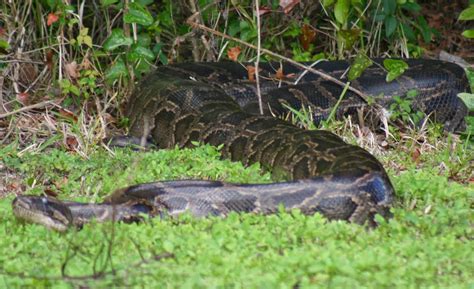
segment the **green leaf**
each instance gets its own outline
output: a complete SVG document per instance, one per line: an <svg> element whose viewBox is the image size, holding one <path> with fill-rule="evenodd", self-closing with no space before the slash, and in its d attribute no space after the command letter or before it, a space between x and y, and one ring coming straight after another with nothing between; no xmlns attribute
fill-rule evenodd
<svg viewBox="0 0 474 289"><path fill-rule="evenodd" d="M400 7L405 10L412 12L417 12L421 10L421 6L418 4L414 2L408 2L406 3L401 5Z"/></svg>
<svg viewBox="0 0 474 289"><path fill-rule="evenodd" d="M466 105L469 111L474 111L474 94L468 93L459 93L457 96L462 99L462 100Z"/></svg>
<svg viewBox="0 0 474 289"><path fill-rule="evenodd" d="M432 38L432 34L431 29L423 16L419 16L417 19L417 21L420 26L420 32L421 32L425 43L429 43L430 42Z"/></svg>
<svg viewBox="0 0 474 289"><path fill-rule="evenodd" d="M416 42L416 37L415 33L412 28L408 24L404 23L401 23L401 26L403 33L408 40L412 42Z"/></svg>
<svg viewBox="0 0 474 289"><path fill-rule="evenodd" d="M383 4L384 14L387 15L393 15L396 11L397 1L395 0L383 0Z"/></svg>
<svg viewBox="0 0 474 289"><path fill-rule="evenodd" d="M86 27L82 28L81 28L79 32L79 35L83 36L87 36L88 34L88 28Z"/></svg>
<svg viewBox="0 0 474 289"><path fill-rule="evenodd" d="M337 39L339 44L339 41L342 45L343 44L345 49L351 49L356 41L359 39L360 35L360 30L356 29L351 29L349 30L339 30L337 33Z"/></svg>
<svg viewBox="0 0 474 289"><path fill-rule="evenodd" d="M77 41L80 45L85 44L89 47L92 48L93 42L92 44L92 39L88 34L88 28L82 28L79 33L79 36L77 37Z"/></svg>
<svg viewBox="0 0 474 289"><path fill-rule="evenodd" d="M174 244L170 241L167 240L163 242L163 249L168 252L172 252L174 249Z"/></svg>
<svg viewBox="0 0 474 289"><path fill-rule="evenodd" d="M80 91L78 87L74 85L71 85L69 88L70 92L77 96L81 95L80 94Z"/></svg>
<svg viewBox="0 0 474 289"><path fill-rule="evenodd" d="M395 31L398 24L398 20L392 15L388 15L390 16L386 17L384 22L385 28L385 33L387 38L391 36Z"/></svg>
<svg viewBox="0 0 474 289"><path fill-rule="evenodd" d="M337 0L337 1L334 8L334 14L337 21L338 22L343 25L347 23L350 7L350 0Z"/></svg>
<svg viewBox="0 0 474 289"><path fill-rule="evenodd" d="M151 69L151 65L153 65L149 62L144 60L141 60L134 63L133 67L134 71L134 75L137 77L141 77L142 75L148 73Z"/></svg>
<svg viewBox="0 0 474 289"><path fill-rule="evenodd" d="M137 40L137 44L138 44L143 47L149 47L151 43L151 38L149 34L145 33L142 33L138 35Z"/></svg>
<svg viewBox="0 0 474 289"><path fill-rule="evenodd" d="M84 44L85 44L89 47L92 48L93 44L92 42L92 38L89 36L85 36L83 40Z"/></svg>
<svg viewBox="0 0 474 289"><path fill-rule="evenodd" d="M168 60L166 56L162 51L161 48L162 48L162 44L160 43L156 43L154 47L153 46L153 51L155 55L157 55L161 63L165 65L168 64Z"/></svg>
<svg viewBox="0 0 474 289"><path fill-rule="evenodd" d="M4 49L8 49L10 47L8 42L4 40L0 39L0 48Z"/></svg>
<svg viewBox="0 0 474 289"><path fill-rule="evenodd" d="M353 80L357 78L369 67L373 64L372 60L369 58L363 53L359 53L354 60L354 61L351 66L348 75L348 79L352 81Z"/></svg>
<svg viewBox="0 0 474 289"><path fill-rule="evenodd" d="M51 10L54 10L56 7L60 2L60 0L48 0L46 1L48 5Z"/></svg>
<svg viewBox="0 0 474 289"><path fill-rule="evenodd" d="M412 100L417 96L418 96L419 93L418 90L414 89L410 89L407 93L406 95L408 99L412 99Z"/></svg>
<svg viewBox="0 0 474 289"><path fill-rule="evenodd" d="M463 10L460 14L458 20L474 20L474 5L471 6Z"/></svg>
<svg viewBox="0 0 474 289"><path fill-rule="evenodd" d="M257 31L255 27L250 23L246 21L241 21L239 25L240 29L240 39L241 39L245 41L249 41L256 38L257 36Z"/></svg>
<svg viewBox="0 0 474 289"><path fill-rule="evenodd" d="M375 21L380 22L384 21L387 16L385 14L381 13L377 13L376 15L375 13L374 19Z"/></svg>
<svg viewBox="0 0 474 289"><path fill-rule="evenodd" d="M118 0L101 0L100 3L101 1L101 6L105 7L109 6L118 2Z"/></svg>
<svg viewBox="0 0 474 289"><path fill-rule="evenodd" d="M121 46L127 46L132 45L133 41L130 37L126 37L124 34L123 30L119 28L114 28L116 29L113 29L111 34L104 43L103 48L107 51L111 51Z"/></svg>
<svg viewBox="0 0 474 289"><path fill-rule="evenodd" d="M240 25L238 21L229 21L228 30L227 28L227 33L231 36L236 36L236 35L240 30Z"/></svg>
<svg viewBox="0 0 474 289"><path fill-rule="evenodd" d="M461 134L465 135L470 135L472 139L472 136L474 136L474 117L472 116L467 116L465 117L466 127L466 131Z"/></svg>
<svg viewBox="0 0 474 289"><path fill-rule="evenodd" d="M388 70L388 73L386 77L386 81L389 82L393 81L395 79L405 72L405 71L408 67L408 64L402 60L390 59L385 59L383 62L384 67Z"/></svg>
<svg viewBox="0 0 474 289"><path fill-rule="evenodd" d="M135 1L137 2L143 6L147 6L153 3L155 1L153 0L137 0L139 1Z"/></svg>
<svg viewBox="0 0 474 289"><path fill-rule="evenodd" d="M296 22L291 22L285 30L286 30L283 34L284 36L293 37L297 37L301 34L301 30L302 30L300 25Z"/></svg>
<svg viewBox="0 0 474 289"><path fill-rule="evenodd" d="M472 29L470 30L466 30L461 34L465 37L468 38L474 38L474 30Z"/></svg>
<svg viewBox="0 0 474 289"><path fill-rule="evenodd" d="M131 62L144 59L150 62L154 60L155 58L155 54L149 49L145 47L138 45L134 44L136 45L133 45L131 50L127 53L127 60L131 61Z"/></svg>
<svg viewBox="0 0 474 289"><path fill-rule="evenodd" d="M401 109L404 111L409 113L410 111L411 113L411 107L409 102L402 102L400 105Z"/></svg>
<svg viewBox="0 0 474 289"><path fill-rule="evenodd" d="M64 79L59 83L63 94L73 93L74 95L79 96L80 94L80 89L69 81L70 80Z"/></svg>
<svg viewBox="0 0 474 289"><path fill-rule="evenodd" d="M147 8L136 2L133 2L129 4L128 11L124 16L123 18L125 23L136 23L144 26L148 26L152 24L153 24L153 18Z"/></svg>
<svg viewBox="0 0 474 289"><path fill-rule="evenodd" d="M105 75L107 82L111 83L116 80L122 77L128 77L128 70L122 58L118 58L116 62L110 67L106 71Z"/></svg>
<svg viewBox="0 0 474 289"><path fill-rule="evenodd" d="M158 57L159 57L161 63L165 65L169 64L168 63L168 59L165 54L161 53L160 53Z"/></svg>
<svg viewBox="0 0 474 289"><path fill-rule="evenodd" d="M330 6L334 3L335 0L323 0L322 3L322 5L326 8Z"/></svg>

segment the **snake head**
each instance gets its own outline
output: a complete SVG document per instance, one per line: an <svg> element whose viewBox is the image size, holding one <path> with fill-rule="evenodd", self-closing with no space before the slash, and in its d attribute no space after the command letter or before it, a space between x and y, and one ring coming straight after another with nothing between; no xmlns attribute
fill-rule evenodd
<svg viewBox="0 0 474 289"><path fill-rule="evenodd" d="M61 231L66 231L73 222L73 217L69 208L63 203L55 199L47 197L26 195L22 196L18 196L12 201L13 212L16 217L21 220L42 225L54 230Z"/></svg>

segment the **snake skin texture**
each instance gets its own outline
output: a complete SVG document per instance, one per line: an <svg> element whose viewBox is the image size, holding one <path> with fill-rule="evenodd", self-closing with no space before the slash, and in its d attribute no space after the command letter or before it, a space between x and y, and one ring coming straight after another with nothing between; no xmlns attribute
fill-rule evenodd
<svg viewBox="0 0 474 289"><path fill-rule="evenodd" d="M288 210L298 209L307 214L320 213L329 219L339 219L357 223L375 225L374 214L390 217L390 208L394 199L394 189L381 163L364 149L344 142L339 136L324 130L305 130L274 116L286 115L288 106L298 109L310 107L315 123L327 118L342 93L343 87L289 65L282 65L284 78L276 77L279 63L261 63L260 68L261 85L264 114L259 114L255 81L250 81L246 66L238 63L188 63L163 66L150 74L139 83L127 106L126 114L130 121L130 137L137 139L151 139L158 148L191 147L193 142L197 142L220 146L223 157L249 165L258 162L275 176L286 181L267 184L235 184L216 181L193 180L165 181L136 185L117 190L99 204L63 204L62 210L70 217L60 223L80 225L92 218L102 221L111 220L134 220L137 214L144 213L154 216L175 216L187 211L198 218L211 215L224 216L233 211L266 214L275 213L281 205ZM388 84L385 80L387 72L382 68L381 58L350 85L373 97L375 102L387 108L395 95L405 97L408 91L415 89L418 93L412 104L413 109L422 111L443 124L448 131L462 131L467 108L457 96L459 92L469 91L469 85L463 69L452 63L430 60L408 60L409 69L401 76ZM18 217L39 223L38 216L26 217L27 212L37 211L51 202L57 208L62 202L48 198L21 196L13 202ZM368 105L355 93L348 90L336 111L336 117L353 114ZM346 61L329 61L317 64L314 68L343 80L349 66ZM86 217L75 217L79 211L93 208L87 206L95 206Z"/></svg>

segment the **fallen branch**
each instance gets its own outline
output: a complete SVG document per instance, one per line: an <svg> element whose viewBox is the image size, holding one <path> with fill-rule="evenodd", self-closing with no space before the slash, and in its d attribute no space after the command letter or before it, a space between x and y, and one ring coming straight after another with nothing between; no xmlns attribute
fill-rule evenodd
<svg viewBox="0 0 474 289"><path fill-rule="evenodd" d="M50 100L46 101L23 107L19 109L13 111L0 114L0 119L3 118L19 113L26 111L33 110L31 109L36 109L45 107L49 105L55 105L54 101Z"/></svg>

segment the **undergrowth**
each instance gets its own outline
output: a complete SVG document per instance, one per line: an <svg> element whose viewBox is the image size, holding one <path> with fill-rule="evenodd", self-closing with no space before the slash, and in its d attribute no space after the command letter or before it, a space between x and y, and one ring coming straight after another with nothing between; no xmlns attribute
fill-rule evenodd
<svg viewBox="0 0 474 289"><path fill-rule="evenodd" d="M388 168L397 193L397 203L393 208L394 218L387 222L380 220L380 226L374 230L343 222L327 222L320 215L304 216L297 211L266 216L232 214L227 218L195 219L187 215L173 220L147 219L144 224L129 224L111 223L86 225L81 231L71 230L65 234L50 231L40 226L18 223L11 211L11 196L0 201L1 262L0 279L7 288L20 286L65 288L83 286L97 288L123 287L190 288L290 288L296 286L303 288L346 288L350 286L369 288L461 288L472 285L474 261L472 241L474 188L472 184L462 184L450 181L453 172L473 158L472 152L450 146L426 152L415 162L410 152L395 151L379 156ZM193 149L135 153L128 150L115 150L114 156L100 149L87 159L59 150L53 150L47 153L18 153L14 147L4 147L0 153L7 167L19 171L28 181L28 193L40 193L44 190L58 194L59 198L86 201L97 201L116 188L135 183L167 179L198 178L250 183L271 181L268 174L262 175L257 165L245 169L241 164L218 160L220 154L215 147L201 146ZM464 171L460 173L465 181L469 173ZM402 167L390 166L391 162L395 162Z"/></svg>

